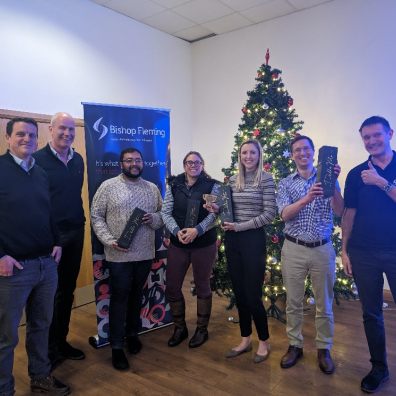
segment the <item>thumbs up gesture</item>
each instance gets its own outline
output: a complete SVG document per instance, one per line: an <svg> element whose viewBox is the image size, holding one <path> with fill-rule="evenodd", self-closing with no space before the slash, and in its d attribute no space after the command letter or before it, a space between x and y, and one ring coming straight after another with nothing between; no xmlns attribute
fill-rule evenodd
<svg viewBox="0 0 396 396"><path fill-rule="evenodd" d="M376 186L380 187L386 184L387 182L384 178L380 176L371 161L368 161L368 165L369 169L367 170L363 170L361 173L362 181L367 185L376 185Z"/></svg>

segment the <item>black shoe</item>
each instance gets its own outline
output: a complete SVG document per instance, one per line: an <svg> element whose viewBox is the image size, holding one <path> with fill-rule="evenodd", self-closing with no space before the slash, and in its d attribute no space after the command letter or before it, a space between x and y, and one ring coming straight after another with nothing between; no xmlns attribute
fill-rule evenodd
<svg viewBox="0 0 396 396"><path fill-rule="evenodd" d="M187 327L182 328L176 327L174 328L174 332L172 336L168 341L168 346L170 347L174 347L178 345L183 341L188 338L188 331Z"/></svg>
<svg viewBox="0 0 396 396"><path fill-rule="evenodd" d="M140 352L142 348L142 344L138 337L139 336L127 336L126 338L127 346L129 353L134 354L136 354Z"/></svg>
<svg viewBox="0 0 396 396"><path fill-rule="evenodd" d="M286 353L282 358L280 364L282 368L289 368L295 365L299 359L303 356L303 348L298 347L291 345L290 344L288 350Z"/></svg>
<svg viewBox="0 0 396 396"><path fill-rule="evenodd" d="M64 342L59 348L59 352L61 356L62 356L66 359L75 360L81 360L85 359L85 355L84 352L78 349L71 346L68 342Z"/></svg>
<svg viewBox="0 0 396 396"><path fill-rule="evenodd" d="M54 355L50 357L51 371L51 372L57 368L59 366L66 360L66 358L59 354L58 355Z"/></svg>
<svg viewBox="0 0 396 396"><path fill-rule="evenodd" d="M47 376L49 377L37 378L31 380L31 391L34 393L48 393L52 395L69 395L71 392L70 387L64 384L52 376Z"/></svg>
<svg viewBox="0 0 396 396"><path fill-rule="evenodd" d="M332 374L335 370L335 366L330 354L330 351L327 349L318 349L317 354L319 367L323 373L328 374Z"/></svg>
<svg viewBox="0 0 396 396"><path fill-rule="evenodd" d="M130 368L129 363L127 359L123 350L124 349L112 349L112 364L115 369L120 370L126 370Z"/></svg>
<svg viewBox="0 0 396 396"><path fill-rule="evenodd" d="M195 333L189 342L189 347L192 348L196 348L200 346L208 340L208 333L207 328L201 328L197 327Z"/></svg>
<svg viewBox="0 0 396 396"><path fill-rule="evenodd" d="M389 373L388 369L383 367L373 366L372 370L362 379L361 384L361 391L368 393L373 393L377 391L382 387L385 382L389 380Z"/></svg>

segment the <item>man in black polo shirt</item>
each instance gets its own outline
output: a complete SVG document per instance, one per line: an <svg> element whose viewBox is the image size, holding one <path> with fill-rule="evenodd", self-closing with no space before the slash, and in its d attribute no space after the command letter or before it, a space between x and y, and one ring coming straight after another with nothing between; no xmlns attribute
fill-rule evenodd
<svg viewBox="0 0 396 396"><path fill-rule="evenodd" d="M16 118L9 121L6 128L6 138L10 150L0 157L0 327L0 396L14 396L13 360L15 348L18 342L18 327L24 308L26 309L26 347L29 363L28 368L32 391L62 395L70 394L70 388L50 375L50 362L48 358L48 334L53 312L53 300L57 283L57 264L61 257L62 251L54 222L52 221L48 178L44 170L35 164L32 154L37 147L38 127L34 120L27 118Z"/></svg>
<svg viewBox="0 0 396 396"><path fill-rule="evenodd" d="M345 273L355 279L363 311L364 327L371 357L372 369L363 379L361 383L361 389L366 392L371 393L379 389L389 378L386 353L385 333L382 309L383 301L383 276L385 272L394 300L396 296L396 153L391 148L390 143L393 133L388 121L382 117L374 116L365 120L359 130L366 149L370 155L367 160L350 171L347 177L345 189L345 211L342 222L342 234L343 238L342 259Z"/></svg>
<svg viewBox="0 0 396 396"><path fill-rule="evenodd" d="M84 352L71 346L66 340L69 330L69 325L77 278L79 273L84 239L84 224L85 220L81 196L84 174L84 165L82 157L70 147L75 139L75 121L69 114L61 112L54 115L51 120L49 128L51 137L50 142L43 148L35 153L34 157L39 165L47 172L49 179L52 204L55 222L60 233L63 251L61 260L58 267L58 286L55 298L53 319L50 330L49 341L49 356L54 367L64 359L80 360L85 358Z"/></svg>

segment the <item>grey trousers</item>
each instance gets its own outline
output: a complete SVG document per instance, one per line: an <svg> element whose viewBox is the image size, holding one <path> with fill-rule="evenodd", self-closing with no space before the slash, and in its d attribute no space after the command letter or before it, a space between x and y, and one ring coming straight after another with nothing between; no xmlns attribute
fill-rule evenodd
<svg viewBox="0 0 396 396"><path fill-rule="evenodd" d="M333 289L335 278L335 252L331 242L315 248L310 248L296 244L286 239L282 248L281 257L283 282L287 292L286 313L287 321L286 330L290 345L302 347L303 343L302 327L303 323L303 308L306 276L310 273L316 308L315 324L316 328L316 347L319 349L331 349L333 341L334 329L334 322L332 306L334 294Z"/></svg>

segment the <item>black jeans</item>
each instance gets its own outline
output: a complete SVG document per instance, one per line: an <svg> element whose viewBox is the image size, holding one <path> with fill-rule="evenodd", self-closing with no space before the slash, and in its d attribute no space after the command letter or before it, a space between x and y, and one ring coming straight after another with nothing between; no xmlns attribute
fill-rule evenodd
<svg viewBox="0 0 396 396"><path fill-rule="evenodd" d="M238 310L241 335L243 337L251 336L252 330L252 317L255 324L259 339L262 341L268 340L269 336L266 311L262 299L262 288L265 274L266 256L266 236L263 228L238 232L228 231L225 235L225 243L227 263L235 295Z"/></svg>
<svg viewBox="0 0 396 396"><path fill-rule="evenodd" d="M54 301L54 313L49 335L49 353L51 358L57 354L59 348L66 340L69 330L69 324L71 315L71 311L74 298L74 293L79 272L84 241L84 226L77 229L65 231L61 231L61 235L62 255L61 260L58 266L58 285Z"/></svg>
<svg viewBox="0 0 396 396"><path fill-rule="evenodd" d="M367 251L349 247L348 252L351 262L353 274L357 287L362 306L363 314L364 327L371 357L370 361L374 366L383 367L387 367L386 344L383 311L383 288L384 282L383 275L385 272L392 294L393 298L396 302L396 250L386 251Z"/></svg>
<svg viewBox="0 0 396 396"><path fill-rule="evenodd" d="M125 262L107 262L109 270L109 281L111 297L110 296L109 317L109 340L112 348L117 349L123 349L124 337L127 336L137 335L141 324L140 314L142 303L142 298L143 288L148 277L152 264L152 260L143 260L145 261Z"/></svg>

